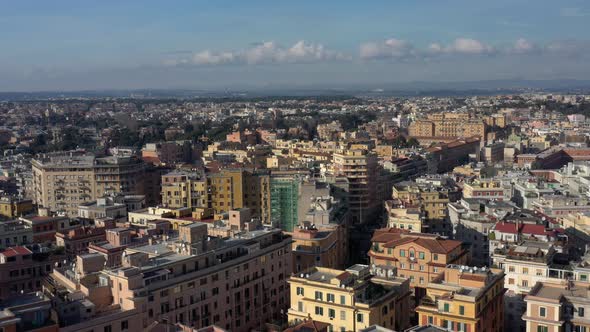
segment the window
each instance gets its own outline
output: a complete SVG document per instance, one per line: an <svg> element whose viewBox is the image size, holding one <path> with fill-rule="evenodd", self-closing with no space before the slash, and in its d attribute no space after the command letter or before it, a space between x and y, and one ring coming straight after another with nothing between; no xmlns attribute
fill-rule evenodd
<svg viewBox="0 0 590 332"><path fill-rule="evenodd" d="M419 259L425 259L425 253L423 252L419 252Z"/></svg>
<svg viewBox="0 0 590 332"><path fill-rule="evenodd" d="M588 275L584 274L580 274L579 277L581 281L587 281L588 279Z"/></svg>
<svg viewBox="0 0 590 332"><path fill-rule="evenodd" d="M123 321L121 323L121 330L124 330L122 331L129 329L129 325L127 320Z"/></svg>
<svg viewBox="0 0 590 332"><path fill-rule="evenodd" d="M317 291L315 293L315 300L317 300L322 301L323 299L323 294L321 292Z"/></svg>
<svg viewBox="0 0 590 332"><path fill-rule="evenodd" d="M515 267L513 266L509 266L509 272L515 272Z"/></svg>
<svg viewBox="0 0 590 332"><path fill-rule="evenodd" d="M362 323L363 321L363 314L361 313L357 313L356 317L356 321Z"/></svg>
<svg viewBox="0 0 590 332"><path fill-rule="evenodd" d="M459 311L460 315L464 315L465 313L465 307L461 305L460 307L459 305Z"/></svg>
<svg viewBox="0 0 590 332"><path fill-rule="evenodd" d="M466 323L464 323L458 322L457 325L457 330L460 332L465 332L466 330Z"/></svg>
<svg viewBox="0 0 590 332"><path fill-rule="evenodd" d="M537 332L548 332L548 326L543 326L539 325L538 327L537 325Z"/></svg>
<svg viewBox="0 0 590 332"><path fill-rule="evenodd" d="M433 316L428 316L428 324L432 324L430 325L434 324L434 321Z"/></svg>
<svg viewBox="0 0 590 332"><path fill-rule="evenodd" d="M544 307L540 307L539 310L539 316L542 317L546 317L546 308Z"/></svg>
<svg viewBox="0 0 590 332"><path fill-rule="evenodd" d="M405 257L406 255L406 254L405 250L401 249L400 252L400 257Z"/></svg>
<svg viewBox="0 0 590 332"><path fill-rule="evenodd" d="M410 258L414 258L415 256L415 251L412 249L410 249L409 254Z"/></svg>
<svg viewBox="0 0 590 332"><path fill-rule="evenodd" d="M303 312L304 311L303 302L299 301L298 302L298 310L299 312Z"/></svg>
<svg viewBox="0 0 590 332"><path fill-rule="evenodd" d="M342 310L340 312L340 320L346 320L346 311Z"/></svg>
<svg viewBox="0 0 590 332"><path fill-rule="evenodd" d="M578 310L578 316L580 317L584 317L584 309L583 307L579 307Z"/></svg>
<svg viewBox="0 0 590 332"><path fill-rule="evenodd" d="M436 260L434 261L438 260L438 254L433 254L433 260Z"/></svg>
<svg viewBox="0 0 590 332"><path fill-rule="evenodd" d="M104 326L104 332L112 332L112 328L111 325L106 325L108 326Z"/></svg>
<svg viewBox="0 0 590 332"><path fill-rule="evenodd" d="M316 306L315 309L315 314L321 316L323 316L323 308L321 307Z"/></svg>
<svg viewBox="0 0 590 332"><path fill-rule="evenodd" d="M522 273L524 274L528 274L529 270L528 272L528 268L522 268Z"/></svg>
<svg viewBox="0 0 590 332"><path fill-rule="evenodd" d="M335 302L335 298L334 294L332 294L328 293L327 296L327 301L330 302L334 303Z"/></svg>
<svg viewBox="0 0 590 332"><path fill-rule="evenodd" d="M344 304L342 305L346 304L346 297L343 295L341 295L340 298L340 304Z"/></svg>
<svg viewBox="0 0 590 332"><path fill-rule="evenodd" d="M305 296L304 295L304 289L301 287L297 287L296 289L297 295Z"/></svg>
<svg viewBox="0 0 590 332"><path fill-rule="evenodd" d="M443 311L445 312L449 312L450 311L450 307L449 303L444 303L443 307Z"/></svg>
<svg viewBox="0 0 590 332"><path fill-rule="evenodd" d="M333 309L328 309L328 317L332 319L335 318L335 310Z"/></svg>

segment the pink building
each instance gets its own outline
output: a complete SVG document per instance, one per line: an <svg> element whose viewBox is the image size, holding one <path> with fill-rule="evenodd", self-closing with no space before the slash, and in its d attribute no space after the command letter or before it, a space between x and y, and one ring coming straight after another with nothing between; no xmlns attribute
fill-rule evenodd
<svg viewBox="0 0 590 332"><path fill-rule="evenodd" d="M246 231L233 238L223 239L209 236L204 222L179 227L179 237L142 246L127 248L122 256L122 266L118 268L100 269L101 262L95 262L97 256L84 255L79 265L57 269L53 276L58 289L76 290L77 296L65 296L64 301L60 292L53 294L58 307L69 306L73 308L60 313L60 331L139 331L147 329L153 322L166 322L170 324L181 324L197 329L213 325L233 331L247 331L263 328L266 323L281 320L289 305L289 290L286 280L291 272L291 239L278 230L262 230Z"/></svg>

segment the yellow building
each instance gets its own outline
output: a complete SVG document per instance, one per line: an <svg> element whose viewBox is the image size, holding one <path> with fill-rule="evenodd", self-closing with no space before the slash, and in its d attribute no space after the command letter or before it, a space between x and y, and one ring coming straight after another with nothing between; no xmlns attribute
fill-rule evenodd
<svg viewBox="0 0 590 332"><path fill-rule="evenodd" d="M172 208L180 208L185 207L193 209L198 208L207 207L208 200L207 185L207 181L200 178L198 174L175 171L162 176L162 188L161 190L162 204L167 207Z"/></svg>
<svg viewBox="0 0 590 332"><path fill-rule="evenodd" d="M402 204L408 207L421 207L425 213L425 217L430 220L435 219L444 219L447 215L447 205L450 201L454 201L460 198L460 192L455 188L437 187L424 183L425 184L408 181L404 181L394 185L392 189L392 196L394 200L399 200L398 204Z"/></svg>
<svg viewBox="0 0 590 332"><path fill-rule="evenodd" d="M217 173L209 174L206 178L194 173L175 171L162 176L162 188L161 192L162 202L167 208L188 208L201 214L204 209L212 208L215 214L222 214L234 209L246 207L251 208L253 217L260 218L263 223L270 223L270 178L268 173L247 171L240 169L224 169Z"/></svg>
<svg viewBox="0 0 590 332"><path fill-rule="evenodd" d="M20 199L12 197L0 197L0 215L5 217L11 219L33 212L34 207L32 200L26 199Z"/></svg>
<svg viewBox="0 0 590 332"><path fill-rule="evenodd" d="M463 198L483 198L487 199L508 200L512 197L512 189L510 184L504 184L502 181L494 179L478 179L474 181L469 183L464 183L463 188Z"/></svg>
<svg viewBox="0 0 590 332"><path fill-rule="evenodd" d="M501 128L507 127L506 126L506 116L505 114L497 113L499 114L494 114L490 116L485 117L484 121L485 121L488 126L495 126Z"/></svg>
<svg viewBox="0 0 590 332"><path fill-rule="evenodd" d="M483 331L491 332L504 330L504 314L503 297L505 290L503 286L504 282L504 274L502 270L470 267L458 265L448 265L440 277L432 281L427 285L426 294L421 303L415 310L418 314L420 325L432 325L448 329L452 331L473 332Z"/></svg>
<svg viewBox="0 0 590 332"><path fill-rule="evenodd" d="M402 204L399 204L399 200L391 200L385 202L385 209L387 213L388 221L388 227L397 228L419 233L422 232L422 223L425 218L425 214L420 207L406 207Z"/></svg>
<svg viewBox="0 0 590 332"><path fill-rule="evenodd" d="M409 127L409 136L417 138L420 142L420 138L453 138L477 136L482 139L486 138L487 125L482 119L472 118L468 113L439 113L430 115L425 119L414 121Z"/></svg>
<svg viewBox="0 0 590 332"><path fill-rule="evenodd" d="M288 311L288 318L290 322L302 321L310 319L330 324L332 331L358 331L373 325L378 325L399 331L409 327L410 293L409 283L408 279L392 278L386 279L372 276L369 272L369 267L365 265L354 265L344 271L319 267L315 267L307 271L295 275L289 278L291 305Z"/></svg>
<svg viewBox="0 0 590 332"><path fill-rule="evenodd" d="M581 212L579 213L569 214L561 219L562 227L568 231L577 233L582 236L590 237L590 212Z"/></svg>
<svg viewBox="0 0 590 332"><path fill-rule="evenodd" d="M187 208L180 208L174 209L158 207L150 207L145 209L128 212L128 220L133 225L146 227L149 221L156 220L163 220L168 221L172 224L172 229L177 230L180 226L187 225L194 223L194 221L189 219L192 216L191 209ZM178 219L180 218L188 218L186 219Z"/></svg>
<svg viewBox="0 0 590 332"><path fill-rule="evenodd" d="M207 176L207 182L210 198L210 207L213 208L216 213L227 212L233 209L238 209L244 207L243 200L243 174L242 170L224 170L218 173L211 174Z"/></svg>

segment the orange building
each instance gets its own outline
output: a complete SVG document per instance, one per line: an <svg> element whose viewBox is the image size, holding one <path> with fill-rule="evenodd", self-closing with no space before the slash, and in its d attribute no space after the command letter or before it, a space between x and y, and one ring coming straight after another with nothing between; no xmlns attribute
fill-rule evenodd
<svg viewBox="0 0 590 332"><path fill-rule="evenodd" d="M445 239L433 234L417 233L409 233L405 231L393 228L386 228L375 231L372 240L372 245L369 254L371 261L375 266L394 267L397 271L397 275L403 278L409 278L412 287L424 289L428 283L440 275L448 264L466 264L469 258L468 251L464 249L460 241ZM416 289L416 296L423 295L423 290Z"/></svg>
<svg viewBox="0 0 590 332"><path fill-rule="evenodd" d="M504 272L498 269L479 268L457 265L448 265L440 276L428 283L425 296L415 310L419 317L419 324L424 326L428 324L454 331L467 332L477 332L481 331L492 332L504 330L504 315L503 296L505 292L504 286Z"/></svg>

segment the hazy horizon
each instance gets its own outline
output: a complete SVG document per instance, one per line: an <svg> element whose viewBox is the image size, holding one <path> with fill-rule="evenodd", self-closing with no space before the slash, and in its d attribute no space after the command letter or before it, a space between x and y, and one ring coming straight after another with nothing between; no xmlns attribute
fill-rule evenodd
<svg viewBox="0 0 590 332"><path fill-rule="evenodd" d="M0 35L3 41L3 50L0 54L0 91L68 91L122 89L235 89L283 86L298 87L341 85L353 86L423 82L457 82L503 80L586 80L590 75L590 41L585 32L589 30L590 4L583 1L498 1L491 3L464 1L425 1L418 3L379 1L369 3L333 1L318 3L310 1L279 3L268 1L178 1L171 4L157 1L101 1L97 3L84 3L70 0L55 2L28 1L0 4Z"/></svg>

